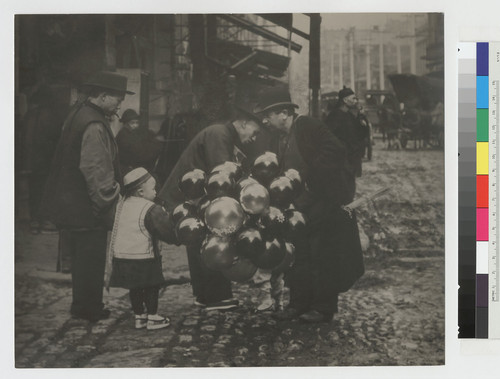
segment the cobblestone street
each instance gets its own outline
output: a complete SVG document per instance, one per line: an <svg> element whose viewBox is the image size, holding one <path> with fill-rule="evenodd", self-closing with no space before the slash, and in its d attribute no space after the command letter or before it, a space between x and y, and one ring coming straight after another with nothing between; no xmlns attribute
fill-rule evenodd
<svg viewBox="0 0 500 379"><path fill-rule="evenodd" d="M363 195L383 186L392 186L392 194L365 206L358 213L365 249L365 274L351 290L340 295L339 312L331 324L305 325L296 321L275 322L269 312L255 313L255 308L269 291L268 282L264 281L233 285L235 297L241 302L237 311L207 311L193 306L185 248L163 245L165 277L169 284L161 291L159 313L171 317L172 326L158 331L135 330L127 291L114 288L104 296L106 305L112 312L109 319L93 323L72 319L69 314L71 299L71 275L55 273L58 237L54 235L30 235L26 224L20 224L16 232L15 355L17 368L44 367L216 367L303 366L444 365L444 215L443 152L427 150L386 151L379 146L375 151L373 161L364 163L362 177L358 180L357 195Z"/></svg>

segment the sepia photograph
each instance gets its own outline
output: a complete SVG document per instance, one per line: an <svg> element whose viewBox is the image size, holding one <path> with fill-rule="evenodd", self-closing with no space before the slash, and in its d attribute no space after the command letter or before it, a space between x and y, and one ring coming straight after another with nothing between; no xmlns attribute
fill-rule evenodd
<svg viewBox="0 0 500 379"><path fill-rule="evenodd" d="M445 364L445 116L444 13L307 13L51 14L15 14L15 121L15 175L14 360L16 368L153 368L393 366L441 366Z"/></svg>

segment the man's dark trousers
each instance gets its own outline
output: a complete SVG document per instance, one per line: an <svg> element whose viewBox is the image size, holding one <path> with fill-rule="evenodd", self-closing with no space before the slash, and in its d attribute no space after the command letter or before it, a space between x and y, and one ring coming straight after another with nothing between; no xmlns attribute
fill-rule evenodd
<svg viewBox="0 0 500 379"><path fill-rule="evenodd" d="M73 286L73 299L71 307L71 312L74 316L91 320L98 320L103 308L103 293L105 262L107 242L107 230L96 230L76 231L72 230L70 239L71 241L71 269Z"/></svg>
<svg viewBox="0 0 500 379"><path fill-rule="evenodd" d="M186 247L190 272L191 282L193 294L199 302L206 304L216 303L223 300L232 299L232 294L231 283L229 279L225 278L221 272L211 270L204 264L200 253L201 247L199 244Z"/></svg>

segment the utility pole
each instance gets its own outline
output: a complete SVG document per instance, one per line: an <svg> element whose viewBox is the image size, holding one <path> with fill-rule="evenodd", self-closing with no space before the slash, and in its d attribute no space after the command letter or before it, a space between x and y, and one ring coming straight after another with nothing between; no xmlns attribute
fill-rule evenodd
<svg viewBox="0 0 500 379"><path fill-rule="evenodd" d="M344 78L343 80L344 75L343 68L343 39L340 39L339 50L339 88L343 88L344 82Z"/></svg>
<svg viewBox="0 0 500 379"><path fill-rule="evenodd" d="M335 59L334 53L335 49L335 45L334 44L332 48L330 51L330 58L331 62L330 69L330 76L331 78L330 83L332 88L334 88L335 85L334 80L335 71L334 68L335 67L334 62L334 57Z"/></svg>
<svg viewBox="0 0 500 379"><path fill-rule="evenodd" d="M310 14L310 33L309 66L309 86L311 95L310 102L310 115L319 119L320 115L319 103L320 89L321 82L320 81L320 40L321 36L320 31L321 21L321 17L319 13Z"/></svg>
<svg viewBox="0 0 500 379"><path fill-rule="evenodd" d="M396 44L396 48L397 66L397 73L400 74L402 73L402 69L401 50L401 44L400 40L397 40Z"/></svg>
<svg viewBox="0 0 500 379"><path fill-rule="evenodd" d="M416 35L415 20L415 16L413 15L409 15L410 39L410 71L412 74L416 74Z"/></svg>
<svg viewBox="0 0 500 379"><path fill-rule="evenodd" d="M379 34L380 38L379 39L379 75L380 89L383 90L385 89L385 83L384 62L384 32L380 30Z"/></svg>
<svg viewBox="0 0 500 379"><path fill-rule="evenodd" d="M350 76L350 80L351 88L355 93L355 88L354 67L354 28L351 28L349 34L349 50Z"/></svg>
<svg viewBox="0 0 500 379"><path fill-rule="evenodd" d="M371 89L371 47L369 39L365 47L366 51L366 88L367 90Z"/></svg>

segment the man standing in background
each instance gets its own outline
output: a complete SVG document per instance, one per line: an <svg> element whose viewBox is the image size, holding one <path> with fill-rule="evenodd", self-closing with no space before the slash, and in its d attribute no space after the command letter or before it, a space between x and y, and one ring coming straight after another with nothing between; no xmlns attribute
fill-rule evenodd
<svg viewBox="0 0 500 379"><path fill-rule="evenodd" d="M105 309L102 302L107 233L112 224L113 209L119 197L121 179L116 142L111 130L109 121L117 112L126 94L134 94L127 90L127 77L111 72L99 72L85 84L88 96L86 101L75 104L64 123L61 138L57 146L42 205L44 214L60 229L68 233L70 237L71 265L73 296L71 311L72 317L96 321L109 317L109 310Z"/></svg>

